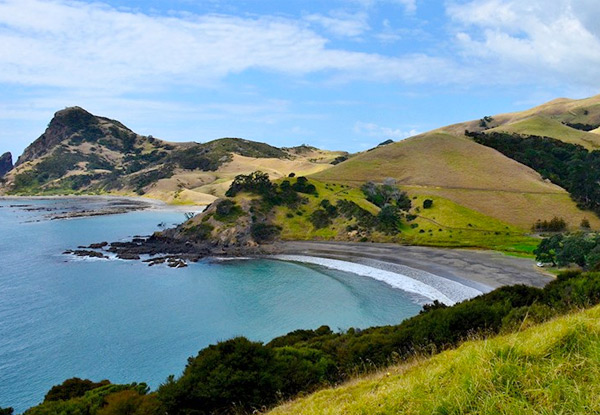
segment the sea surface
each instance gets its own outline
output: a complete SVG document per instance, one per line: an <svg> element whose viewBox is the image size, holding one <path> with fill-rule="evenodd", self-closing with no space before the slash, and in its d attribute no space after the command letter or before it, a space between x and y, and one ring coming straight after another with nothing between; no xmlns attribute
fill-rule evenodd
<svg viewBox="0 0 600 415"><path fill-rule="evenodd" d="M421 307L414 296L373 279L318 266L266 259L223 261L206 260L182 269L172 269L162 265L151 267L138 261L82 259L62 254L64 250L96 242L125 240L183 222L185 218L183 211L152 210L113 215L51 221L46 215L80 209L87 203L96 206L105 202L76 199L26 200L0 199L0 407L13 406L17 414L40 402L50 387L72 377L88 378L93 380L110 379L113 383L146 382L154 389L171 374L180 375L189 357L206 346L236 336L245 336L253 340L266 341L296 329L314 329L326 324L335 330L393 324L418 313Z"/></svg>

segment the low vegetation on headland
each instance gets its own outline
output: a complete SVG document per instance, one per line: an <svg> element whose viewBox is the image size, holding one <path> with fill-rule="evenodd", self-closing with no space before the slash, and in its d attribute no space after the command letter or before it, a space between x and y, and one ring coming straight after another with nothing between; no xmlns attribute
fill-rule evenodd
<svg viewBox="0 0 600 415"><path fill-rule="evenodd" d="M540 345L538 338L543 329L523 332L516 336L523 343L520 350L500 346L496 355L499 360L489 360L486 367L497 374L483 382L482 367L473 364L474 352L484 353L480 343L466 345L443 358L428 360L428 357L453 348L468 340L516 332L562 315L600 304L600 273L565 272L543 289L524 286L505 287L450 307L436 303L426 306L420 314L395 326L376 327L363 330L350 329L345 332L333 332L326 326L313 330L298 330L264 344L239 337L207 347L189 360L182 375L177 378L171 376L155 391L150 393L144 384L117 385L72 379L52 389L41 404L28 410L27 415L82 414L239 414L265 410L296 396L341 383L356 377L418 358L426 361L413 368L409 377L394 376L384 381L398 387L430 375L428 368L444 361L455 361L453 365L443 367L446 377L454 373L466 382L458 400L449 399L447 394L437 396L440 384L430 384L431 404L447 409L473 405L472 409L494 414L493 408L517 408L533 408L543 400L543 408L556 408L567 403L575 411L593 405L597 396L580 393L565 396L575 390L594 390L596 377L588 371L599 371L597 351L600 340L597 329L591 331L580 325L571 326L572 331L556 333L555 340ZM408 412L422 404L425 384L409 387L395 410ZM372 413L372 409L364 396L356 402L364 404L360 413ZM319 413L336 413L335 407L329 410L327 402L320 401ZM537 393L527 385L548 383L550 393L542 385ZM484 389L494 397L489 401L479 399ZM491 342L506 346L508 336ZM564 327L559 320L546 327ZM575 369L584 363L589 363L584 372ZM561 364L572 369L561 371L556 368ZM562 345L549 354L553 344ZM552 377L547 379L544 374L551 369ZM279 413L297 413L284 408ZM577 322L577 316L567 318Z"/></svg>
<svg viewBox="0 0 600 415"><path fill-rule="evenodd" d="M272 182L266 173L255 172L248 175L238 175L227 192L227 198L221 199L203 213L184 223L174 235L179 238L216 241L229 247L265 243L276 239L291 240L331 240L361 242L387 242L433 246L490 248L508 252L530 254L540 240L529 236L523 230L458 205L442 197L407 193L390 178L380 183L366 182L359 187L335 183L326 183L310 178L295 175ZM225 207L232 212L225 215L219 212Z"/></svg>

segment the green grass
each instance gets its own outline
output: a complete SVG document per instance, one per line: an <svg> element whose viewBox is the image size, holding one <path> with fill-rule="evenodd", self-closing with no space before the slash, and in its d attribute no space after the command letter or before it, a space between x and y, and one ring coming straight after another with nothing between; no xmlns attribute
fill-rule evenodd
<svg viewBox="0 0 600 415"><path fill-rule="evenodd" d="M350 382L337 388L324 390L274 409L271 414L315 415L320 414L381 414L587 414L600 413L600 306L586 311L566 316L520 332L483 341L470 341L455 350L442 353L429 359L421 358L411 363L389 368L375 375Z"/></svg>
<svg viewBox="0 0 600 415"><path fill-rule="evenodd" d="M455 247L469 247L486 248L509 252L515 252L530 255L540 240L525 235L521 229L462 206L450 200L437 196L425 195L417 195L413 202L411 213L418 215L417 219L409 223L403 228L402 237L405 242L416 245L425 245ZM433 199L433 206L427 210L422 207L424 199ZM418 227L411 228L410 225L417 223Z"/></svg>
<svg viewBox="0 0 600 415"><path fill-rule="evenodd" d="M399 233L392 235L387 235L380 232L371 232L368 241L444 247L465 247L490 249L521 254L530 257L540 240L527 236L521 229L462 206L446 198L417 193L417 189L411 188L407 191L412 200L411 214L418 215L415 220L408 222L405 219ZM282 227L281 237L286 240L360 240L360 236L348 231L347 227L355 224L355 220L348 220L343 217L336 218L331 226L316 230L310 221L310 214L318 208L321 200L326 199L335 204L337 200L344 199L354 202L374 215L378 214L379 208L366 200L360 189L337 183L324 183L311 178L309 182L316 186L319 198L307 194L308 203L296 209L281 207L275 208L274 223ZM433 199L433 206L427 210L422 207L424 199Z"/></svg>

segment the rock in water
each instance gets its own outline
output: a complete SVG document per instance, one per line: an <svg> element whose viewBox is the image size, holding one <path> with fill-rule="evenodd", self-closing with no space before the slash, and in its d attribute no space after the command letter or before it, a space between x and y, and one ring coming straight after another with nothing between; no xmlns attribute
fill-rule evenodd
<svg viewBox="0 0 600 415"><path fill-rule="evenodd" d="M13 168L12 154L9 152L7 152L0 156L0 177L2 177L3 176Z"/></svg>

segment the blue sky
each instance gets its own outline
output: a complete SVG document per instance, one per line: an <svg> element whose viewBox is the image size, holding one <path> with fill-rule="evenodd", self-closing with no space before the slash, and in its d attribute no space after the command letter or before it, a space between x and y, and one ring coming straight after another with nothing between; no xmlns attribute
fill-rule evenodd
<svg viewBox="0 0 600 415"><path fill-rule="evenodd" d="M390 138L396 140L445 125L499 113L524 109L558 97L580 98L600 93L600 3L596 0L444 0L346 0L320 1L218 0L136 1L0 0L0 152L11 151L16 156L43 131L55 111L77 104L98 115L118 119L137 132L173 141L206 141L221 137L241 137L285 147L306 143L323 148L362 151Z"/></svg>

